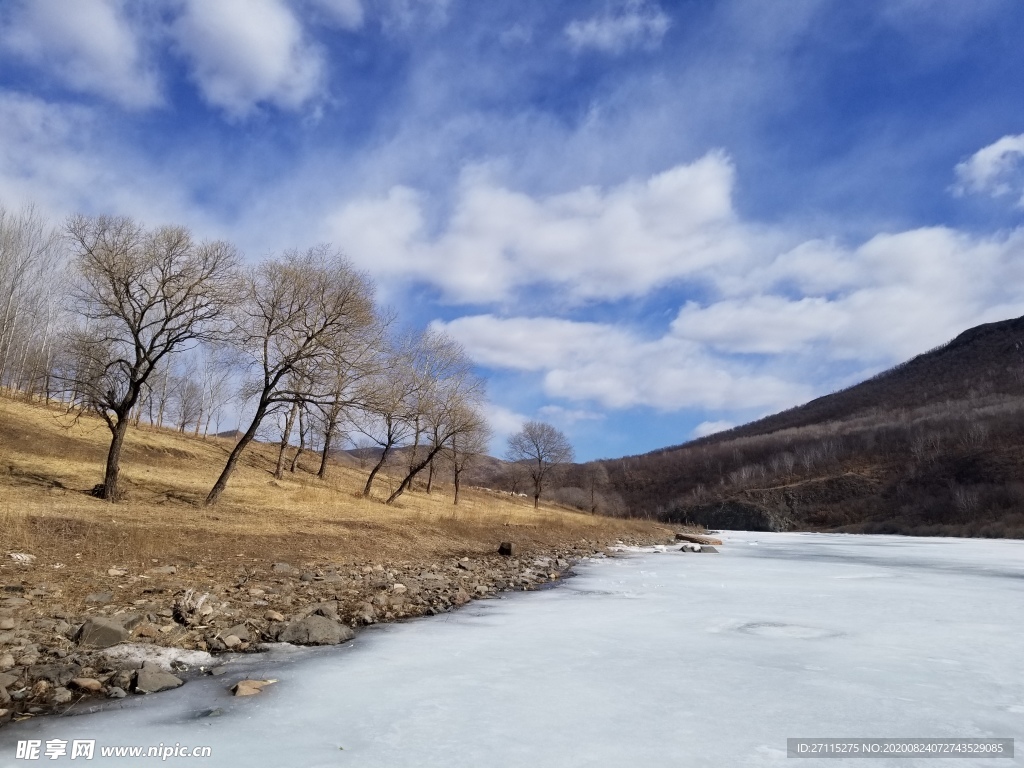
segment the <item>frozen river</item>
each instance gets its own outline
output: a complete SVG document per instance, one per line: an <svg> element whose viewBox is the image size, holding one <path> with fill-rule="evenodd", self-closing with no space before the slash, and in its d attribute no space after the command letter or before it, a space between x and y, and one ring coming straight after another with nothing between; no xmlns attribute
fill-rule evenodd
<svg viewBox="0 0 1024 768"><path fill-rule="evenodd" d="M17 739L95 739L97 750L93 760L43 759L35 764L158 765L159 759L102 758L100 745L199 745L211 747L211 758L169 759L166 764L300 768L319 766L484 768L546 766L835 766L836 760L786 758L789 737L1015 737L1015 759L958 759L946 765L1024 766L1024 542L791 534L725 534L721 554L641 553L583 564L575 577L556 589L475 603L458 613L365 631L347 648L267 657L248 673L280 679L260 696L234 700L224 690L242 671L191 682L177 691L129 701L129 710L11 725L0 731L0 766L33 764L14 757ZM873 759L856 765L935 765L935 759ZM212 708L224 709L218 717L199 716Z"/></svg>

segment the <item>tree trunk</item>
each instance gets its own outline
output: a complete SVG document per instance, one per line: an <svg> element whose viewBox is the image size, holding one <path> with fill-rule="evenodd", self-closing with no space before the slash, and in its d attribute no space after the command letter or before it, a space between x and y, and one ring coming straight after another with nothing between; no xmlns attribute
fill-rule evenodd
<svg viewBox="0 0 1024 768"><path fill-rule="evenodd" d="M435 445L428 453L424 460L411 469L403 480L398 489L394 491L385 503L389 505L393 503L411 484L415 476L431 462L440 449L441 445Z"/></svg>
<svg viewBox="0 0 1024 768"><path fill-rule="evenodd" d="M119 463L125 435L130 421L125 417L118 415L117 421L111 429L112 439L108 452L103 485L100 497L106 500L115 502L121 499L121 492L119 486Z"/></svg>
<svg viewBox="0 0 1024 768"><path fill-rule="evenodd" d="M228 481L243 451L254 438L267 410L268 404L261 401L258 406L252 422L246 432L239 440L229 456L224 469L209 493L205 501L205 506L212 506L216 504L226 487Z"/></svg>
<svg viewBox="0 0 1024 768"><path fill-rule="evenodd" d="M459 502L460 482L460 477L461 471L456 467L453 471L454 499L453 504L457 506Z"/></svg>
<svg viewBox="0 0 1024 768"><path fill-rule="evenodd" d="M297 467L299 458L305 447L306 430L304 414L305 410L301 407L298 414L299 424L300 441L298 449L293 457L289 472L294 473Z"/></svg>
<svg viewBox="0 0 1024 768"><path fill-rule="evenodd" d="M299 402L295 401L287 416L280 445L274 477L280 480L283 476L283 470L284 452L288 444Z"/></svg>
<svg viewBox="0 0 1024 768"><path fill-rule="evenodd" d="M384 465L393 446L393 442L389 441L384 447L381 455L378 461L371 471L363 491L363 497L369 497L374 479L377 474Z"/></svg>
<svg viewBox="0 0 1024 768"><path fill-rule="evenodd" d="M428 479L426 488L426 492L428 495L431 494L432 488L432 484L434 476L435 470L435 465L433 459L431 459L428 465Z"/></svg>

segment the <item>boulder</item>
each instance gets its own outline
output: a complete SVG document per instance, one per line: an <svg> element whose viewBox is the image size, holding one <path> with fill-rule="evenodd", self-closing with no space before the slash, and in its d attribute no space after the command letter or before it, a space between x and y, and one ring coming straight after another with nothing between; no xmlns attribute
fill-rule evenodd
<svg viewBox="0 0 1024 768"><path fill-rule="evenodd" d="M281 630L276 639L280 642L308 645L335 645L353 638L354 634L350 628L324 616L314 614L290 623Z"/></svg>
<svg viewBox="0 0 1024 768"><path fill-rule="evenodd" d="M705 545L701 545L701 553L718 553L719 551L717 548L709 544Z"/></svg>
<svg viewBox="0 0 1024 768"><path fill-rule="evenodd" d="M179 687L184 683L181 679L169 673L164 671L154 664L148 662L135 675L134 689L135 693L142 694L154 693Z"/></svg>
<svg viewBox="0 0 1024 768"><path fill-rule="evenodd" d="M220 633L222 638L225 638L229 636L235 636L240 642L250 642L252 639L249 628L244 624L239 624L228 629Z"/></svg>
<svg viewBox="0 0 1024 768"><path fill-rule="evenodd" d="M125 641L129 634L128 630L119 622L113 619L104 617L90 617L82 626L75 637L79 644L96 648L106 648Z"/></svg>

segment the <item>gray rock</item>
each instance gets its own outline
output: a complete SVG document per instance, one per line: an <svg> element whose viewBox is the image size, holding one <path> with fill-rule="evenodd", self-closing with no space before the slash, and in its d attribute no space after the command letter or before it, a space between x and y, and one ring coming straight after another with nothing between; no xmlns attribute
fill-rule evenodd
<svg viewBox="0 0 1024 768"><path fill-rule="evenodd" d="M107 604L113 601L113 592L100 592L98 593L91 593L85 597L85 602L93 604Z"/></svg>
<svg viewBox="0 0 1024 768"><path fill-rule="evenodd" d="M5 631L12 630L16 628L16 623L14 619L10 618L2 618L0 621L0 629Z"/></svg>
<svg viewBox="0 0 1024 768"><path fill-rule="evenodd" d="M176 566L172 565L168 565L164 566L161 566L148 569L147 573L157 575L172 575L176 574L177 570Z"/></svg>
<svg viewBox="0 0 1024 768"><path fill-rule="evenodd" d="M141 613L133 613L118 614L113 618L117 621L126 629L129 631L133 630L145 621L145 615Z"/></svg>
<svg viewBox="0 0 1024 768"><path fill-rule="evenodd" d="M19 679L18 675L7 673L0 673L0 688L6 689L15 685Z"/></svg>
<svg viewBox="0 0 1024 768"><path fill-rule="evenodd" d="M7 690L5 686L0 686L0 706L5 705L11 701L10 695Z"/></svg>
<svg viewBox="0 0 1024 768"><path fill-rule="evenodd" d="M717 553L720 551L715 547L711 545L704 544L706 545L701 545L701 553Z"/></svg>
<svg viewBox="0 0 1024 768"><path fill-rule="evenodd" d="M252 638L248 627L244 624L240 624L227 629L220 633L222 638L234 635L240 642L251 642Z"/></svg>
<svg viewBox="0 0 1024 768"><path fill-rule="evenodd" d="M71 702L74 696L72 692L66 688L62 687L54 688L53 695L53 700L55 704L66 704Z"/></svg>
<svg viewBox="0 0 1024 768"><path fill-rule="evenodd" d="M76 639L79 644L96 648L106 648L127 640L129 632L122 624L114 619L103 617L90 617L82 626L77 634Z"/></svg>
<svg viewBox="0 0 1024 768"><path fill-rule="evenodd" d="M156 666L152 666L148 663L136 673L134 688L135 693L142 694L154 693L179 687L183 684L182 680Z"/></svg>
<svg viewBox="0 0 1024 768"><path fill-rule="evenodd" d="M354 634L350 628L326 617L314 614L293 622L284 627L276 639L281 642L309 645L335 645L353 638Z"/></svg>
<svg viewBox="0 0 1024 768"><path fill-rule="evenodd" d="M121 699L126 697L127 693L123 688L117 686L113 686L108 689L107 693L107 697L113 699Z"/></svg>
<svg viewBox="0 0 1024 768"><path fill-rule="evenodd" d="M26 676L31 679L44 680L56 686L66 686L71 680L79 675L81 671L81 667L76 664L44 664L31 666L26 669Z"/></svg>
<svg viewBox="0 0 1024 768"><path fill-rule="evenodd" d="M272 565L271 570L275 573L289 574L293 573L295 569L290 564L283 562L279 562Z"/></svg>

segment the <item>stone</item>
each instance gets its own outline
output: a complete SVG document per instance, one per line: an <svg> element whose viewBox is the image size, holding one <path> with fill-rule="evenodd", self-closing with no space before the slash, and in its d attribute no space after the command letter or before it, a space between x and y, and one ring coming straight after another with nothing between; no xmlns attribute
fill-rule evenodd
<svg viewBox="0 0 1024 768"><path fill-rule="evenodd" d="M226 630L222 633L222 637L234 636L241 642L250 642L252 639L249 629L245 624L240 624ZM225 644L229 647L233 647L225 641Z"/></svg>
<svg viewBox="0 0 1024 768"><path fill-rule="evenodd" d="M97 648L106 648L127 640L129 632L119 621L105 617L89 617L82 626L76 636L77 642L81 645Z"/></svg>
<svg viewBox="0 0 1024 768"><path fill-rule="evenodd" d="M40 698L46 695L51 689L53 687L49 681L45 680L39 680L31 687L31 696L34 698Z"/></svg>
<svg viewBox="0 0 1024 768"><path fill-rule="evenodd" d="M98 593L92 593L86 596L84 602L92 604L107 604L113 601L113 592L100 592Z"/></svg>
<svg viewBox="0 0 1024 768"><path fill-rule="evenodd" d="M0 688L6 689L14 686L17 682L19 678L18 675L7 673L0 673Z"/></svg>
<svg viewBox="0 0 1024 768"><path fill-rule="evenodd" d="M181 679L148 662L135 675L134 691L138 694L146 694L155 693L179 687L184 683Z"/></svg>
<svg viewBox="0 0 1024 768"><path fill-rule="evenodd" d="M0 621L0 630L12 630L16 628L16 623L14 619L10 618L2 618Z"/></svg>
<svg viewBox="0 0 1024 768"><path fill-rule="evenodd" d="M97 693L102 690L103 685L98 679L83 677L70 679L68 685L72 688L92 693Z"/></svg>
<svg viewBox="0 0 1024 768"><path fill-rule="evenodd" d="M113 686L108 689L107 694L106 694L108 698L115 699L124 699L127 695L126 691L121 687L117 686Z"/></svg>
<svg viewBox="0 0 1024 768"><path fill-rule="evenodd" d="M310 582L314 581L316 577L314 573L310 572L302 572L299 578L301 582Z"/></svg>
<svg viewBox="0 0 1024 768"><path fill-rule="evenodd" d="M408 588L403 584L397 583L392 586L392 591L396 594L400 595L408 592Z"/></svg>
<svg viewBox="0 0 1024 768"><path fill-rule="evenodd" d="M353 638L354 634L350 628L326 617L314 614L290 623L281 630L276 639L280 642L308 645L335 645Z"/></svg>
<svg viewBox="0 0 1024 768"><path fill-rule="evenodd" d="M457 563L457 568L467 571L473 571L473 564L467 560L462 560Z"/></svg>
<svg viewBox="0 0 1024 768"><path fill-rule="evenodd" d="M0 671L7 671L15 666L15 659L11 653L0 654Z"/></svg>
<svg viewBox="0 0 1024 768"><path fill-rule="evenodd" d="M469 602L471 598L468 592L464 588L460 586L453 598L453 603L457 606L461 606Z"/></svg>
<svg viewBox="0 0 1024 768"><path fill-rule="evenodd" d="M271 569L274 573L289 574L293 573L295 569L290 564L283 562L279 562L272 565Z"/></svg>
<svg viewBox="0 0 1024 768"><path fill-rule="evenodd" d="M8 597L0 601L3 607L14 608L29 606L31 602L28 598L13 597Z"/></svg>
<svg viewBox="0 0 1024 768"><path fill-rule="evenodd" d="M53 690L53 702L58 705L70 703L75 695L72 692L66 688L62 687L58 687Z"/></svg>
<svg viewBox="0 0 1024 768"><path fill-rule="evenodd" d="M275 610L269 610L264 614L264 618L268 621L275 622L283 622L285 619L284 615Z"/></svg>
<svg viewBox="0 0 1024 768"><path fill-rule="evenodd" d="M7 705L11 700L10 695L7 690L5 686L0 686L0 706Z"/></svg>
<svg viewBox="0 0 1024 768"><path fill-rule="evenodd" d="M50 683L54 686L66 686L70 680L81 675L81 667L76 664L64 664L57 663L53 664L46 664L31 666L26 671L26 677L33 679L39 679L44 680Z"/></svg>
<svg viewBox="0 0 1024 768"><path fill-rule="evenodd" d="M177 568L173 565L167 565L165 566L161 566L148 569L147 573L155 575L173 575L177 573Z"/></svg>
<svg viewBox="0 0 1024 768"><path fill-rule="evenodd" d="M511 542L502 542L499 546L498 550L498 554L503 556L510 557L514 555L515 551L515 545Z"/></svg>
<svg viewBox="0 0 1024 768"><path fill-rule="evenodd" d="M222 641L227 649L231 650L236 648L242 644L242 640L234 634L230 634L222 638Z"/></svg>
<svg viewBox="0 0 1024 768"><path fill-rule="evenodd" d="M705 545L701 545L701 553L717 553L720 551L715 547L711 545L707 544Z"/></svg>
<svg viewBox="0 0 1024 768"><path fill-rule="evenodd" d="M119 614L112 618L116 620L129 631L133 630L145 621L145 614L133 612L129 613Z"/></svg>
<svg viewBox="0 0 1024 768"><path fill-rule="evenodd" d="M256 680L246 679L238 682L230 689L234 696L249 696L259 694L263 688L276 682L276 680Z"/></svg>
<svg viewBox="0 0 1024 768"><path fill-rule="evenodd" d="M159 636L159 628L152 624L146 623L137 628L135 632L136 637L143 638L155 638Z"/></svg>
<svg viewBox="0 0 1024 768"><path fill-rule="evenodd" d="M113 567L107 570L108 576L117 577L126 576L128 573L127 569L117 567Z"/></svg>

